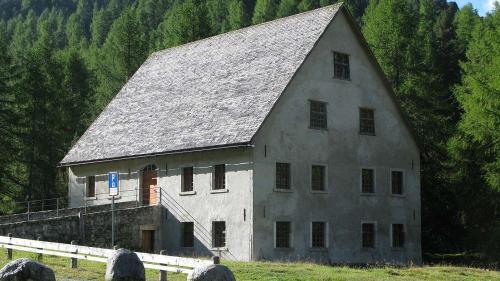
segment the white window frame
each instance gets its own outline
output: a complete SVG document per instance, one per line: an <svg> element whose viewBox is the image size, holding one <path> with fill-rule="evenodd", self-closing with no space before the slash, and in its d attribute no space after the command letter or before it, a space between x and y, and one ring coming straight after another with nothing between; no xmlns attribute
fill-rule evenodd
<svg viewBox="0 0 500 281"><path fill-rule="evenodd" d="M389 186L389 192L392 196L399 197L405 197L406 193L406 174L404 169L395 168L391 168L389 172L390 183ZM395 171L402 172L402 193L400 194L396 194L392 192L392 179L393 181L392 172Z"/></svg>
<svg viewBox="0 0 500 281"><path fill-rule="evenodd" d="M229 192L228 185L227 167L230 166L226 163L215 163L211 165L210 182L210 193L214 194L219 193L225 193ZM218 165L223 165L225 166L224 175L225 184L224 189L214 189L215 185L215 166ZM194 186L193 189L194 191Z"/></svg>
<svg viewBox="0 0 500 281"><path fill-rule="evenodd" d="M309 189L311 193L328 193L329 191L328 172L329 172L328 167L328 165L324 163L313 163L310 165L309 174ZM324 190L313 190L312 188L312 184L313 166L323 166L324 168Z"/></svg>
<svg viewBox="0 0 500 281"><path fill-rule="evenodd" d="M376 194L377 192L377 172L375 167L371 166L361 166L359 170L359 191L361 195L368 196L372 196ZM373 170L373 193L367 193L363 192L363 186L362 173L363 169L369 169Z"/></svg>
<svg viewBox="0 0 500 281"><path fill-rule="evenodd" d="M96 175L88 175L84 177L85 181L85 185L84 196L85 199L97 199L97 186ZM94 178L94 196L89 197L88 194L88 177L90 177L93 176Z"/></svg>
<svg viewBox="0 0 500 281"><path fill-rule="evenodd" d="M294 225L292 221L291 220L283 219L278 219L280 220L275 220L273 224L274 229L273 238L273 245L275 250L286 250L293 249L293 225ZM277 236L277 222L287 222L290 224L289 243L289 247L287 248L281 247L277 247L276 234Z"/></svg>
<svg viewBox="0 0 500 281"><path fill-rule="evenodd" d="M273 162L273 191L278 192L288 193L294 191L294 185L293 178L294 180L293 173L293 165L291 161L281 160L278 159ZM290 170L289 181L290 179L290 188L288 189L281 189L277 188L276 183L277 176L277 172L276 167L277 163L284 163L289 164Z"/></svg>
<svg viewBox="0 0 500 281"><path fill-rule="evenodd" d="M397 223L391 223L390 226L390 240L391 248L395 250L400 250L405 249L406 240L407 236L406 225L403 223L399 223L395 222ZM393 241L393 225L395 225L396 224L400 224L403 226L404 240L403 247L398 247L394 246Z"/></svg>
<svg viewBox="0 0 500 281"><path fill-rule="evenodd" d="M310 229L309 234L309 242L310 240L309 247L312 249L325 249L329 248L329 225L328 221L324 220L313 220L309 222ZM324 242L325 246L323 247L313 247L313 222L321 222L325 224L325 232L324 237L325 241Z"/></svg>
<svg viewBox="0 0 500 281"><path fill-rule="evenodd" d="M359 242L361 242L360 244L360 248L364 250L373 250L378 248L378 241L377 236L378 238L377 232L378 234L378 228L377 221L370 221L366 220L368 221L361 221L360 228L360 238L361 238ZM363 224L374 224L374 246L373 248L363 247Z"/></svg>

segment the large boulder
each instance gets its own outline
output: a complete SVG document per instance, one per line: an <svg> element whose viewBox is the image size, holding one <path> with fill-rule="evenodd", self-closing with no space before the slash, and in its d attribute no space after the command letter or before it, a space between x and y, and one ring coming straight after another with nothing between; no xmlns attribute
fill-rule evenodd
<svg viewBox="0 0 500 281"><path fill-rule="evenodd" d="M108 258L105 279L107 281L145 281L145 271L144 266L137 255L133 252L126 249L117 249L112 256Z"/></svg>
<svg viewBox="0 0 500 281"><path fill-rule="evenodd" d="M32 260L26 259L19 259L11 262L4 266L0 271L0 281L55 281L55 275L52 269L42 264Z"/></svg>
<svg viewBox="0 0 500 281"><path fill-rule="evenodd" d="M218 264L209 265L195 268L193 272L188 275L188 281L234 281L236 280L233 274L230 269L225 266Z"/></svg>

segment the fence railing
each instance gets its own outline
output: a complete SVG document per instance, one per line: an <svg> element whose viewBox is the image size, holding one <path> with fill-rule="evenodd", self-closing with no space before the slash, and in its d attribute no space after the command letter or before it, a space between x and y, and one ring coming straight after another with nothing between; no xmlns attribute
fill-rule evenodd
<svg viewBox="0 0 500 281"><path fill-rule="evenodd" d="M57 243L0 236L0 248L6 248L8 259L12 259L12 250L36 253L40 255L46 254L47 255L71 258L71 264L73 268L77 268L77 260L87 260L106 263L108 258L113 254L114 250L76 245L75 243L69 244ZM160 275L166 276L166 272L173 272L186 274L190 273L197 267L219 263L219 258L215 257L211 260L180 257L136 252L139 258L143 263L146 269L160 270Z"/></svg>

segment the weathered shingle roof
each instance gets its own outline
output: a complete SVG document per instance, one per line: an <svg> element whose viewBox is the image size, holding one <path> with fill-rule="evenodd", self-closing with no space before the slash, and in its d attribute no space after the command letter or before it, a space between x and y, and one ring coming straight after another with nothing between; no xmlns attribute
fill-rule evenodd
<svg viewBox="0 0 500 281"><path fill-rule="evenodd" d="M249 143L254 135L291 79L342 5L338 4L269 22L157 52L151 55L72 148L61 162L62 165L102 160L211 147Z"/></svg>

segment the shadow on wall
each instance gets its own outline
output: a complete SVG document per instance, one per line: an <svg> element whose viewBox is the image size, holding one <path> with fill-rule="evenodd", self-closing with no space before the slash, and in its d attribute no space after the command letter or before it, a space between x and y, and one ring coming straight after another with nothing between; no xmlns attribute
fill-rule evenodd
<svg viewBox="0 0 500 281"><path fill-rule="evenodd" d="M171 237L176 237L179 239L172 239L175 241L168 241L170 245L179 245L177 246L171 246L167 250L168 253L173 255L190 256L210 256L217 255L222 258L230 260L237 260L233 253L228 249L221 250L214 253L206 245L212 245L212 238L211 231L208 229L194 217L180 204L170 195L165 192L161 194L161 202L168 211L167 226L167 231L176 231L175 235L168 236ZM185 248L181 247L182 231L182 222L193 222L194 230L194 247Z"/></svg>

